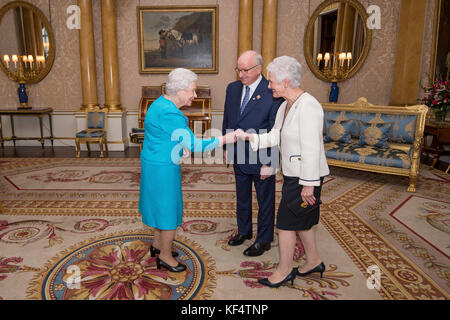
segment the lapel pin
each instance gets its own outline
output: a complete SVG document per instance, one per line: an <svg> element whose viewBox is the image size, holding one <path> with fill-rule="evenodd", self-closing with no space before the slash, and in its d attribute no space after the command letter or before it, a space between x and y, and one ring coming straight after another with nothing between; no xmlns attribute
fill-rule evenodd
<svg viewBox="0 0 450 320"><path fill-rule="evenodd" d="M262 97L259 95L257 95L256 98L258 100Z"/></svg>

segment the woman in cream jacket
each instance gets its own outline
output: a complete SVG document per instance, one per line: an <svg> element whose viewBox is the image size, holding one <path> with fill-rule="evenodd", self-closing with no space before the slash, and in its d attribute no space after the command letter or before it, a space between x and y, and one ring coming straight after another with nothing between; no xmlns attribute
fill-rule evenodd
<svg viewBox="0 0 450 320"><path fill-rule="evenodd" d="M235 132L240 139L249 140L253 150L279 146L281 154L281 168L284 180L282 191L282 198L278 209L276 226L279 230L280 261L276 270L269 278L259 280L260 283L270 287L278 287L289 280L293 283L296 275L305 276L316 271L322 275L325 270L325 266L320 257L317 250L314 225L318 224L320 209L320 193L324 177L329 174L323 143L323 110L321 104L311 95L300 88L301 66L297 60L291 57L283 56L277 58L267 66L269 86L273 91L274 97L283 97L286 101L279 107L274 126L270 132L258 135L246 133L239 129ZM302 267L292 268L297 230L305 248L306 262Z"/></svg>

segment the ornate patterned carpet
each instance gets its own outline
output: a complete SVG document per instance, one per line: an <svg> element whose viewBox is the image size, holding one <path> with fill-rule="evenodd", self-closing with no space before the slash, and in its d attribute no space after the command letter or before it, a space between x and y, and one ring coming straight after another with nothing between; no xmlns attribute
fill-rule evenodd
<svg viewBox="0 0 450 320"><path fill-rule="evenodd" d="M152 232L142 224L138 210L140 159L52 159L2 158L0 162L0 198L3 208L0 218L0 299L232 299L335 300L360 299L378 300L405 299L450 299L449 257L450 253L450 179L441 172L422 167L415 194L406 192L409 179L332 167L323 189L323 201L320 224L316 227L320 253L327 267L322 279L314 274L304 278L297 277L294 284L272 289L259 286L257 279L267 277L274 269L278 260L278 246L277 229L271 250L258 258L245 257L241 252L253 242L247 240L242 246L229 247L226 242L236 233L234 176L231 168L219 165L183 165L184 224L178 230L174 246L180 258L188 267L188 271L178 274L156 269L155 258L149 255L148 249L153 240ZM300 266L304 261L304 249L298 237L295 259ZM280 201L282 180L278 175L276 202ZM254 215L258 211L254 194Z"/></svg>

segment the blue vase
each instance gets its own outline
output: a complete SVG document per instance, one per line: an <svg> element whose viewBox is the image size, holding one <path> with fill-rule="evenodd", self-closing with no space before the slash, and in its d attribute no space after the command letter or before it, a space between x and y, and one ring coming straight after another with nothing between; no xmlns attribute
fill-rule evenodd
<svg viewBox="0 0 450 320"><path fill-rule="evenodd" d="M329 97L329 102L332 102L337 103L338 99L339 92L339 88L336 81L333 81L331 87L331 89Z"/></svg>
<svg viewBox="0 0 450 320"><path fill-rule="evenodd" d="M19 100L20 104L22 105L26 105L28 102L28 98L25 85L24 83L20 83L18 90Z"/></svg>

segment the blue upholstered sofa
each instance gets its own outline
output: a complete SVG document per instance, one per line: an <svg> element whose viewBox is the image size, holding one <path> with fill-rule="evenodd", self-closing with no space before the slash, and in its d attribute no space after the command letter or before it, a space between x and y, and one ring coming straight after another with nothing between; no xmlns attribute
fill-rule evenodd
<svg viewBox="0 0 450 320"><path fill-rule="evenodd" d="M380 106L369 104L365 98L360 98L357 102L348 105L340 104L322 104L324 111L324 144L327 158L329 165L409 177L408 192L415 192L416 180L419 172L420 152L423 136L425 121L428 107L422 105L398 107L394 106Z"/></svg>

